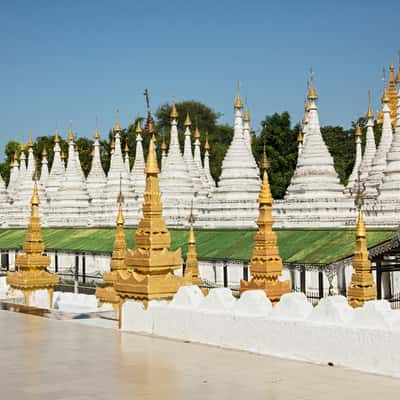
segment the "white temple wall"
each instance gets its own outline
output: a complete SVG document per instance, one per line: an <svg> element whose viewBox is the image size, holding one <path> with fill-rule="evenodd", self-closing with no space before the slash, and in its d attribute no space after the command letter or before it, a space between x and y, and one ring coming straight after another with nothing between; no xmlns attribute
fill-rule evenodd
<svg viewBox="0 0 400 400"><path fill-rule="evenodd" d="M182 287L170 303L151 301L146 311L141 302L127 301L122 308L122 330L156 335L181 340L196 342L268 355L322 364L332 364L363 371L400 377L400 311L390 309L389 303L385 301L370 301L356 311L349 306L344 296L332 296L324 299L314 308L302 293L290 293L283 296L274 308L262 291L248 291L237 301L226 288L211 289L206 298L196 286Z"/></svg>

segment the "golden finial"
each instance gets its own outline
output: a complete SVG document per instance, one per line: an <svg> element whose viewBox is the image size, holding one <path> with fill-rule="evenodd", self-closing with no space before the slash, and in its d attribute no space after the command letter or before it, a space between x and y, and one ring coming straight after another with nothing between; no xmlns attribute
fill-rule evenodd
<svg viewBox="0 0 400 400"><path fill-rule="evenodd" d="M114 150L115 148L115 141L114 137L112 137L111 144L111 149Z"/></svg>
<svg viewBox="0 0 400 400"><path fill-rule="evenodd" d="M237 95L235 100L234 105L235 108L239 109L243 108L243 104L240 95L240 81L238 81L237 86Z"/></svg>
<svg viewBox="0 0 400 400"><path fill-rule="evenodd" d="M308 93L307 98L312 101L317 100L318 98L314 85L314 72L312 68L310 70L310 81Z"/></svg>
<svg viewBox="0 0 400 400"><path fill-rule="evenodd" d="M184 124L185 127L187 127L191 126L192 123L191 122L190 115L189 117L189 112L187 112L186 117Z"/></svg>
<svg viewBox="0 0 400 400"><path fill-rule="evenodd" d="M115 124L113 129L114 133L119 133L121 132L121 128L119 120L119 111L117 108L116 113L116 119Z"/></svg>
<svg viewBox="0 0 400 400"><path fill-rule="evenodd" d="M125 220L124 220L122 208L122 204L124 200L122 192L122 177L120 173L120 186L119 193L117 199L117 200L119 207L118 206L117 222L116 220L117 225L124 225Z"/></svg>
<svg viewBox="0 0 400 400"><path fill-rule="evenodd" d="M145 172L147 174L159 174L159 170L156 156L155 151L155 147L154 140L150 138L149 150L147 159L146 163Z"/></svg>
<svg viewBox="0 0 400 400"><path fill-rule="evenodd" d="M206 136L204 148L207 151L211 150L210 149L210 147L208 139L208 131L206 131Z"/></svg>
<svg viewBox="0 0 400 400"><path fill-rule="evenodd" d="M98 140L100 137L99 132L97 127L93 135L93 136L95 140Z"/></svg>
<svg viewBox="0 0 400 400"><path fill-rule="evenodd" d="M390 84L394 84L395 82L395 68L393 62L391 65L390 63L389 70L389 80Z"/></svg>
<svg viewBox="0 0 400 400"><path fill-rule="evenodd" d="M151 112L148 89L144 89L144 95L146 100L147 110L147 117L145 127L145 131L149 133L151 138L153 138L156 134L156 128L154 119Z"/></svg>
<svg viewBox="0 0 400 400"><path fill-rule="evenodd" d="M56 132L54 138L54 143L59 143L60 141L60 139L58 129L56 129Z"/></svg>
<svg viewBox="0 0 400 400"><path fill-rule="evenodd" d="M298 144L303 143L303 135L301 127L300 126L299 131L297 137L297 142L300 143Z"/></svg>
<svg viewBox="0 0 400 400"><path fill-rule="evenodd" d="M372 119L374 118L374 114L371 107L371 93L369 89L368 94L368 106L367 117L368 119Z"/></svg>
<svg viewBox="0 0 400 400"><path fill-rule="evenodd" d="M64 152L65 151L62 151L60 156L62 160L65 160L66 156Z"/></svg>
<svg viewBox="0 0 400 400"><path fill-rule="evenodd" d="M18 162L19 158L18 157L18 153L16 152L15 151L14 156L13 158L14 162Z"/></svg>
<svg viewBox="0 0 400 400"><path fill-rule="evenodd" d="M200 131L198 127L197 118L196 120L196 126L194 134L194 138L196 139L200 139L201 135Z"/></svg>
<svg viewBox="0 0 400 400"><path fill-rule="evenodd" d="M128 139L127 141L126 139L125 143L124 152L127 154L129 151Z"/></svg>
<svg viewBox="0 0 400 400"><path fill-rule="evenodd" d="M387 103L389 102L389 98L386 86L386 71L385 67L383 67L382 80L383 78L384 89L382 99L382 103Z"/></svg>
<svg viewBox="0 0 400 400"><path fill-rule="evenodd" d="M73 141L74 140L74 136L72 126L72 121L70 121L70 125L68 135L68 139L69 141Z"/></svg>
<svg viewBox="0 0 400 400"><path fill-rule="evenodd" d="M47 156L47 152L45 147L44 146L42 153L42 158L48 157Z"/></svg>
<svg viewBox="0 0 400 400"><path fill-rule="evenodd" d="M139 116L137 122L137 123L135 131L137 135L142 133L141 120Z"/></svg>
<svg viewBox="0 0 400 400"><path fill-rule="evenodd" d="M266 145L264 141L263 152L261 163L261 168L263 171L267 171L269 167L269 164L266 153Z"/></svg>
<svg viewBox="0 0 400 400"><path fill-rule="evenodd" d="M357 137L361 137L362 135L362 131L359 123L358 122L355 130L355 135L356 139Z"/></svg>
<svg viewBox="0 0 400 400"><path fill-rule="evenodd" d="M161 148L162 152L166 152L167 148L167 145L165 141L165 135L163 135L163 140L161 146Z"/></svg>
<svg viewBox="0 0 400 400"><path fill-rule="evenodd" d="M179 115L177 111L175 101L175 96L173 99L171 111L170 116L171 119L176 119L180 116Z"/></svg>
<svg viewBox="0 0 400 400"><path fill-rule="evenodd" d="M32 130L30 130L30 134L29 139L27 144L29 148L32 148L33 146L32 134Z"/></svg>

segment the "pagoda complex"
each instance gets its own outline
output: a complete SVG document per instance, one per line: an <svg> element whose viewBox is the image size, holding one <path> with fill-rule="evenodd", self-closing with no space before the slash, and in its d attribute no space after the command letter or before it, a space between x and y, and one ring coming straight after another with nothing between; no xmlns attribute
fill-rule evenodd
<svg viewBox="0 0 400 400"><path fill-rule="evenodd" d="M263 290L274 305L279 301L282 295L291 291L289 280L285 281L278 280L282 273L283 264L279 252L276 233L272 229L274 221L272 217L272 206L273 200L270 189L267 171L267 161L264 149L263 166L263 180L257 201L259 204L259 216L257 220L257 224L259 228L254 238L254 247L250 265L250 270L252 277L251 281L240 280L240 293L249 290Z"/></svg>
<svg viewBox="0 0 400 400"><path fill-rule="evenodd" d="M136 230L136 250L127 249L125 260L126 267L130 271L119 270L114 287L121 299L122 303L127 300L134 300L141 301L147 306L150 300L170 300L181 286L191 283L192 277L180 277L174 274L174 270L181 268L183 262L180 249L173 251L169 250L171 242L170 234L163 219L161 197L158 178L159 170L155 150L155 130L152 124L152 118L150 112L146 126L147 126L152 135L150 142L145 171L146 175L146 183L143 206L143 216Z"/></svg>
<svg viewBox="0 0 400 400"><path fill-rule="evenodd" d="M18 272L9 272L7 275L7 282L12 288L23 292L26 305L32 305L47 308L51 308L54 288L59 282L58 276L47 271L50 264L50 257L44 254L45 246L42 240L41 231L41 226L39 212L39 201L37 184L35 180L31 202L31 213L28 227L23 246L23 253L17 254L15 263L18 268ZM44 290L45 296L42 295Z"/></svg>

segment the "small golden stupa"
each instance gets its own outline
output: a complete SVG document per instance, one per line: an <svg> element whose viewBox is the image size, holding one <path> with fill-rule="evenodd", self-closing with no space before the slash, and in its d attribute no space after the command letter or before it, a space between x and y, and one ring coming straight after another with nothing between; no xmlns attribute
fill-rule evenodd
<svg viewBox="0 0 400 400"><path fill-rule="evenodd" d="M270 189L267 171L268 163L264 147L264 153L262 162L263 174L263 180L258 198L259 208L259 216L257 222L259 229L255 235L254 240L254 247L250 266L250 270L252 277L251 281L240 280L240 293L249 290L264 290L267 296L271 301L273 305L277 303L282 295L291 291L289 280L281 281L278 279L282 272L282 260L279 255L279 251L276 234L272 229L273 224L272 211L272 206L273 200Z"/></svg>
<svg viewBox="0 0 400 400"><path fill-rule="evenodd" d="M376 299L377 295L376 288L371 270L371 262L368 256L369 256L366 239L367 234L362 211L363 198L362 198L360 178L359 179L359 185L356 200L356 204L358 207L358 218L356 230L356 247L352 264L354 269L348 291L348 302L353 307L360 307L367 301Z"/></svg>
<svg viewBox="0 0 400 400"><path fill-rule="evenodd" d="M41 229L41 225L39 213L39 200L37 182L35 181L31 203L31 215L23 246L23 253L17 254L15 263L18 268L18 272L9 272L7 275L7 283L14 289L21 290L24 295L26 305L30 305L31 301L31 295L34 291L41 290L47 290L49 295L49 300L48 307L52 308L54 287L59 283L59 278L57 274L53 274L47 271L47 268L50 264L50 256L44 255L45 246L42 240Z"/></svg>
<svg viewBox="0 0 400 400"><path fill-rule="evenodd" d="M396 127L397 117L398 92L396 87L395 68L393 64L391 64L389 68L389 86L388 90L389 102L389 107L390 109L392 126Z"/></svg>
<svg viewBox="0 0 400 400"><path fill-rule="evenodd" d="M159 170L155 150L155 127L152 121L151 112L150 117L146 124L151 134L148 156L145 169L146 179L143 208L143 216L136 230L136 250L127 249L125 261L128 271L120 269L114 286L120 297L122 302L128 299L141 300L147 308L148 301L155 299L171 300L181 286L191 284L191 279L174 275L174 270L181 268L183 262L180 249L169 251L171 241L170 234L163 219L161 197L158 178Z"/></svg>
<svg viewBox="0 0 400 400"><path fill-rule="evenodd" d="M124 229L124 224L125 222L122 209L122 193L120 192L118 199L119 204L116 225L116 232L114 242L114 247L110 263L110 271L103 274L103 281L107 284L105 288L96 287L96 296L99 300L101 304L108 303L112 305L118 315L119 311L119 307L120 299L114 287L114 284L117 278L117 271L126 269L125 259L126 251L126 241Z"/></svg>
<svg viewBox="0 0 400 400"><path fill-rule="evenodd" d="M196 240L194 232L194 226L193 228L194 220L193 212L191 209L191 213L189 219L190 227L188 241L188 247L186 261L186 266L184 276L192 280L192 285L201 285L202 281L199 270L198 266L198 262L196 246Z"/></svg>

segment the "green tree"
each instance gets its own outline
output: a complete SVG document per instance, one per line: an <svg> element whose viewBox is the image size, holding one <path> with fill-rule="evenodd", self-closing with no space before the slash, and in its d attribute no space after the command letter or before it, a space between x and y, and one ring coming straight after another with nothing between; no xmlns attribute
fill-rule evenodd
<svg viewBox="0 0 400 400"><path fill-rule="evenodd" d="M291 128L290 117L288 111L281 114L276 113L265 118L261 123L262 129L260 135L253 140L253 150L256 160L260 161L262 157L264 143L266 143L266 151L270 167L269 171L271 191L274 198L278 199L282 199L289 184L295 168L297 159L297 134L299 127Z"/></svg>

